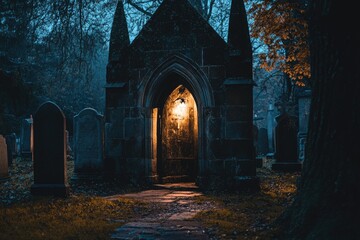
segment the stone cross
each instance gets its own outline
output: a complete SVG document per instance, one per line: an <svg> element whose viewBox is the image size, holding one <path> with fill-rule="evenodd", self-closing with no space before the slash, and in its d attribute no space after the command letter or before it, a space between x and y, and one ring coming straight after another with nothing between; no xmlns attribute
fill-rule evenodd
<svg viewBox="0 0 360 240"><path fill-rule="evenodd" d="M34 144L33 149L34 173L34 183L31 187L31 193L34 195L52 195L66 197L69 193L69 187L67 183L66 170L66 137L65 135L66 123L64 115L61 109L54 102L46 102L40 106L34 116L33 129Z"/></svg>

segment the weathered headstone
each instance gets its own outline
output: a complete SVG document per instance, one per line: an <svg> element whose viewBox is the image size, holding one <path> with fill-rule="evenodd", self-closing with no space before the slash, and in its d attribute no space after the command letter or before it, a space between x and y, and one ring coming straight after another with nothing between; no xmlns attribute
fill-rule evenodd
<svg viewBox="0 0 360 240"><path fill-rule="evenodd" d="M14 153L13 153L15 157L19 156L20 152L19 140L18 136L14 133L11 134L15 137L14 149Z"/></svg>
<svg viewBox="0 0 360 240"><path fill-rule="evenodd" d="M66 151L67 157L66 155L67 160L73 160L73 156L72 145L70 142L70 136L69 131L66 130L65 132L66 136Z"/></svg>
<svg viewBox="0 0 360 240"><path fill-rule="evenodd" d="M271 156L274 152L274 108L273 104L269 104L268 112L267 117L267 126L268 144L268 152L271 153Z"/></svg>
<svg viewBox="0 0 360 240"><path fill-rule="evenodd" d="M33 120L31 115L30 118L24 119L22 123L21 130L20 140L21 150L21 156L24 158L30 158L30 160L32 156L33 138Z"/></svg>
<svg viewBox="0 0 360 240"><path fill-rule="evenodd" d="M13 161L13 153L11 147L10 148L11 143L11 139L9 139L9 135L7 135L6 137L5 135L5 140L7 148L7 152L8 166L11 166Z"/></svg>
<svg viewBox="0 0 360 240"><path fill-rule="evenodd" d="M257 155L260 156L267 156L265 155L269 152L268 149L268 133L267 129L263 128L260 128L258 133L257 150Z"/></svg>
<svg viewBox="0 0 360 240"><path fill-rule="evenodd" d="M69 193L69 187L67 183L66 172L66 138L65 134L66 124L64 115L60 108L55 104L51 102L46 102L40 106L34 116L33 127L34 146L33 149L34 173L34 183L31 187L31 193L35 195L44 195L67 196Z"/></svg>
<svg viewBox="0 0 360 240"><path fill-rule="evenodd" d="M272 164L272 169L282 171L301 171L302 164L298 161L297 142L298 122L298 118L290 115L286 113L284 113L276 117L277 125L275 129L275 156L276 162Z"/></svg>
<svg viewBox="0 0 360 240"><path fill-rule="evenodd" d="M18 137L17 137L16 133L12 133L11 135L13 140L12 146L13 152L13 156L16 157L18 156L19 152L19 150L17 142Z"/></svg>
<svg viewBox="0 0 360 240"><path fill-rule="evenodd" d="M298 154L299 152L298 159L302 162L305 158L305 151L306 141L308 129L309 115L310 111L311 97L311 91L309 90L305 91L303 95L299 97L298 101L299 113L299 122L298 143L298 150L299 148Z"/></svg>
<svg viewBox="0 0 360 240"><path fill-rule="evenodd" d="M256 156L258 145L258 137L259 129L254 123L253 128L253 138L254 146L255 154Z"/></svg>
<svg viewBox="0 0 360 240"><path fill-rule="evenodd" d="M87 178L91 178L97 175L101 174L103 167L104 145L104 125L103 116L95 110L91 108L84 108L79 114L74 117L74 165L75 163L74 171L75 175L74 175L73 179Z"/></svg>
<svg viewBox="0 0 360 240"><path fill-rule="evenodd" d="M13 134L7 135L5 136L7 147L8 161L10 166L12 164L14 157L16 157L17 146L16 143L16 135L14 132Z"/></svg>
<svg viewBox="0 0 360 240"><path fill-rule="evenodd" d="M306 142L307 134L303 133L299 133L298 136L298 154L299 152L298 158L300 162L304 161L305 157L305 152Z"/></svg>
<svg viewBox="0 0 360 240"><path fill-rule="evenodd" d="M21 146L20 141L20 137L17 137L16 140L16 156L20 156L21 154L21 150L20 152Z"/></svg>
<svg viewBox="0 0 360 240"><path fill-rule="evenodd" d="M7 149L7 145L5 139L1 134L0 137L0 181L7 180L5 179L9 178L8 167L8 162Z"/></svg>
<svg viewBox="0 0 360 240"><path fill-rule="evenodd" d="M299 111L298 109L299 115L299 132L302 133L307 133L308 129L309 116L310 112L311 96L311 92L305 92L298 100L298 105Z"/></svg>

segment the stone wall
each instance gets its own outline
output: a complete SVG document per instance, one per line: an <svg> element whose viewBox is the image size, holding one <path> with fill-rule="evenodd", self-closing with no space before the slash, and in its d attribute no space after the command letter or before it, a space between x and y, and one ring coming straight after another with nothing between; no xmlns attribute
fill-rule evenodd
<svg viewBox="0 0 360 240"><path fill-rule="evenodd" d="M224 41L187 1L165 0L130 46L124 45L118 59L111 59L108 64L106 94L105 166L107 176L117 175L130 182L159 182L164 177L159 163L164 160L159 137L159 130L164 123L160 117L166 101L171 93L179 86L184 86L194 97L198 113L197 121L198 133L196 145L197 153L197 183L204 187L232 187L238 185L249 185L244 183L255 183L256 179L252 130L253 97L252 92L253 85L251 71L252 64L251 59L244 60L239 54L243 51L231 49ZM234 59L241 60L240 64L233 64ZM118 42L123 45L126 39ZM124 36L127 34L117 34L117 36ZM251 49L249 41L247 46Z"/></svg>

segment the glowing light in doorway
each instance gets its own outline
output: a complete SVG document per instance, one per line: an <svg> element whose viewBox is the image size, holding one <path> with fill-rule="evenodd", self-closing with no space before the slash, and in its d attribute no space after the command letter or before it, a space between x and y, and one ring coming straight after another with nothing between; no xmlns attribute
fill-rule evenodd
<svg viewBox="0 0 360 240"><path fill-rule="evenodd" d="M173 113L178 119L182 120L186 117L187 113L187 106L185 100L181 98L177 99L175 101L176 104L173 109Z"/></svg>

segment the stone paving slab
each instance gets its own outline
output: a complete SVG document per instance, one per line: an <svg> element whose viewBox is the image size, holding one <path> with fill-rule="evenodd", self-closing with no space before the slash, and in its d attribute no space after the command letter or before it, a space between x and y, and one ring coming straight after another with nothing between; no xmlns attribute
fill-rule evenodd
<svg viewBox="0 0 360 240"><path fill-rule="evenodd" d="M194 203L193 198L202 195L195 186L194 184L185 183L182 189L182 184L171 184L159 185L156 189L143 191L143 192L119 195L105 197L109 200L115 200L119 198L132 198L143 201L161 204L165 206L164 210L142 219L138 219L124 225L116 230L111 236L112 239L125 240L208 240L209 238L204 229L199 223L192 218L200 211Z"/></svg>
<svg viewBox="0 0 360 240"><path fill-rule="evenodd" d="M190 212L183 212L175 214L174 214L168 219L171 220L186 220L191 219L200 211L192 211Z"/></svg>
<svg viewBox="0 0 360 240"><path fill-rule="evenodd" d="M189 191L179 191L167 189L168 190L148 190L137 193L126 194L116 195L105 197L105 199L110 200L115 200L119 198L133 198L139 200L151 202L161 202L168 203L176 201L180 199L184 199L191 198L202 195L202 193Z"/></svg>
<svg viewBox="0 0 360 240"><path fill-rule="evenodd" d="M150 240L154 239L159 240L175 240L177 239L182 240L186 239L191 240L207 240L209 239L205 232L196 222L186 221L168 221L165 223L157 223L150 224L146 222L129 223L116 230L116 231L111 237L112 239L125 240L131 239L132 240Z"/></svg>

